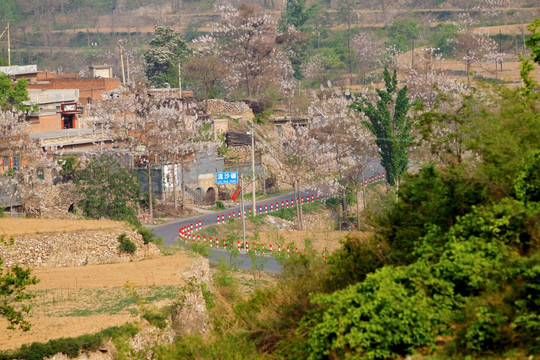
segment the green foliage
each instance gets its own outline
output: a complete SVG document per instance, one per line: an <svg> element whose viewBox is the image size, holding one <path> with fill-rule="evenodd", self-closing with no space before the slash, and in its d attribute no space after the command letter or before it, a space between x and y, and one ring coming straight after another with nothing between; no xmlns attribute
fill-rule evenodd
<svg viewBox="0 0 540 360"><path fill-rule="evenodd" d="M66 183L66 182L74 180L79 169L79 165L78 160L74 155L66 156L61 158L56 161L61 167L59 173L62 178L62 182Z"/></svg>
<svg viewBox="0 0 540 360"><path fill-rule="evenodd" d="M398 51L402 53L410 49L412 45L412 40L418 39L419 33L419 29L417 23L411 20L403 20L395 20L392 25L388 29L388 37L387 46L395 46Z"/></svg>
<svg viewBox="0 0 540 360"><path fill-rule="evenodd" d="M540 106L537 95L523 95L521 89L512 90L505 88L500 88L488 99L490 103L497 103L496 109L490 105L478 108L474 115L470 133L472 149L478 152L483 160L479 164L479 176L483 176L483 181L489 184L494 194L508 194L513 192L513 180L517 170L516 164L520 163L537 151L540 140Z"/></svg>
<svg viewBox="0 0 540 360"><path fill-rule="evenodd" d="M137 232L143 237L143 241L145 245L151 243L158 243L158 244L163 242L163 240L160 236L159 238L149 229L142 226L137 229Z"/></svg>
<svg viewBox="0 0 540 360"><path fill-rule="evenodd" d="M192 251L202 256L207 257L209 254L208 246L205 245L207 244L197 243L190 243L189 248Z"/></svg>
<svg viewBox="0 0 540 360"><path fill-rule="evenodd" d="M310 18L312 9L308 8L306 4L306 0L287 0L285 9L282 13L278 28L282 32L286 32L289 27L292 26L298 30L301 30L304 25Z"/></svg>
<svg viewBox="0 0 540 360"><path fill-rule="evenodd" d="M427 233L431 225L436 225L443 232L453 225L457 217L467 214L471 209L473 205L480 204L486 200L486 192L482 184L468 178L462 168L449 168L445 170L437 170L433 164L427 164L418 174L409 176L400 188L398 201L390 210L374 220L374 225L378 228L380 238L388 242L390 246L387 256L398 262L410 262L416 259L413 251L419 239Z"/></svg>
<svg viewBox="0 0 540 360"><path fill-rule="evenodd" d="M126 220L134 223L138 223L135 208L136 204L139 199L140 188L136 178L123 168L120 165L112 156L103 155L92 159L85 168L77 172L77 178L75 181L84 197L78 204L84 215L90 218L98 219L103 217L115 220Z"/></svg>
<svg viewBox="0 0 540 360"><path fill-rule="evenodd" d="M147 65L145 71L149 81L161 87L165 86L166 83L173 87L178 87L178 64L185 59L188 54L188 49L186 43L182 38L181 33L176 31L170 27L164 26L155 26L154 33L148 49L144 54L144 58Z"/></svg>
<svg viewBox="0 0 540 360"><path fill-rule="evenodd" d="M215 206L216 204L216 209L221 210L225 209L225 207L223 203L224 202L218 201L216 201Z"/></svg>
<svg viewBox="0 0 540 360"><path fill-rule="evenodd" d="M532 206L540 204L540 149L531 154L528 158L524 159L522 163L517 169L513 184L514 188L514 192L517 199L524 202L525 206Z"/></svg>
<svg viewBox="0 0 540 360"><path fill-rule="evenodd" d="M2 73L0 75L0 110L5 111L14 108L20 111L28 112L27 111L35 110L35 107L24 105L24 101L25 102L30 100L27 89L28 81L23 78L18 80L16 84L12 84L11 80L6 74Z"/></svg>
<svg viewBox="0 0 540 360"><path fill-rule="evenodd" d="M31 270L22 268L18 265L6 269L2 268L3 261L0 257L0 317L5 318L8 324L8 329L14 329L17 327L24 331L28 331L32 325L24 319L24 315L30 311L30 305L26 302L35 296L25 292L26 288L31 285L37 284L39 281L35 276L31 276ZM14 242L12 237L8 243L3 236L0 239L0 245L12 246Z"/></svg>
<svg viewBox="0 0 540 360"><path fill-rule="evenodd" d="M430 42L433 47L439 50L435 51L445 56L448 56L452 54L454 49L454 42L451 40L454 40L458 33L458 27L451 23L440 23L432 30L433 32L430 38Z"/></svg>
<svg viewBox="0 0 540 360"><path fill-rule="evenodd" d="M105 329L98 333L93 335L84 335L73 338L64 338L52 340L46 343L35 342L29 345L23 345L18 351L6 351L0 352L0 360L24 359L29 360L42 360L59 353L62 353L70 357L77 357L81 351L88 352L96 351L104 341L110 338L117 338L123 335L133 336L138 332L138 328L134 325L129 323L118 327L112 327Z"/></svg>
<svg viewBox="0 0 540 360"><path fill-rule="evenodd" d="M281 209L276 212L273 212L272 215L280 218L286 220L290 221L294 221L294 219L296 215L296 211L292 208L279 208Z"/></svg>
<svg viewBox="0 0 540 360"><path fill-rule="evenodd" d="M526 45L530 48L532 53L531 55L531 59L540 65L540 18L536 18L532 23L527 26L527 29L531 32L531 36L526 40Z"/></svg>
<svg viewBox="0 0 540 360"><path fill-rule="evenodd" d="M166 360L185 359L213 359L234 360L251 359L256 360L262 358L255 346L249 339L247 335L242 333L225 333L216 338L212 337L211 338L200 336L187 335L179 338L170 350L165 351L164 355L158 358Z"/></svg>
<svg viewBox="0 0 540 360"><path fill-rule="evenodd" d="M333 356L340 358L348 357L367 359L385 359L410 354L416 348L422 346L433 347L444 323L450 319L450 303L442 296L451 296L451 291L446 284L438 282L430 277L429 273L423 267L398 267L386 266L367 276L364 281L328 295L313 295L312 300L321 307L304 319L303 326L310 328L307 340L309 359L323 359ZM433 295L437 295L437 302Z"/></svg>
<svg viewBox="0 0 540 360"><path fill-rule="evenodd" d="M137 246L129 239L125 233L123 233L119 235L117 239L119 243L118 247L120 252L122 253L126 253L133 254L137 250Z"/></svg>
<svg viewBox="0 0 540 360"><path fill-rule="evenodd" d="M150 309L144 312L143 311L142 317L146 320L152 325L160 329L164 329L167 325L167 315L162 312L161 312L156 309Z"/></svg>
<svg viewBox="0 0 540 360"><path fill-rule="evenodd" d="M377 243L374 238L361 239L353 234L349 234L342 243L341 248L328 258L328 274L325 280L327 288L333 291L344 288L347 286L363 281L367 275L373 272L377 269L389 263L384 252L384 247Z"/></svg>
<svg viewBox="0 0 540 360"><path fill-rule="evenodd" d="M507 317L499 310L490 306L477 304L464 310L469 313L471 318L467 320L470 322L458 333L457 346L464 352L480 353L487 350L492 351L501 351L504 340L500 336L505 333L504 328L507 323Z"/></svg>
<svg viewBox="0 0 540 360"><path fill-rule="evenodd" d="M411 128L411 121L407 114L409 110L413 105L409 100L407 96L407 86L404 86L401 90L397 91L397 77L395 70L392 77L386 67L383 74L386 86L386 90L376 89L379 97L376 106L369 102L363 97L351 105L352 108L365 114L370 120L363 122L376 137L375 141L380 150L380 154L382 158L381 164L385 169L388 182L393 185L399 184L408 165L408 148L412 145L413 137L410 132ZM394 103L393 98L397 92L397 96ZM395 109L390 109L391 105Z"/></svg>

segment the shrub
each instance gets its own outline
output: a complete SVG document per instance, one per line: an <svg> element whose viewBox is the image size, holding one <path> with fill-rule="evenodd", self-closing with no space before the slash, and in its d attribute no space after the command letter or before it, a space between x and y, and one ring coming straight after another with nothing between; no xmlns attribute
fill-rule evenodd
<svg viewBox="0 0 540 360"><path fill-rule="evenodd" d="M226 209L225 208L225 207L223 203L224 202L218 201L216 201L216 208L220 210Z"/></svg>
<svg viewBox="0 0 540 360"><path fill-rule="evenodd" d="M167 315L158 311L157 309L146 309L148 310L144 311L142 317L147 320L150 324L160 329L164 329L167 325L166 319Z"/></svg>
<svg viewBox="0 0 540 360"><path fill-rule="evenodd" d="M118 236L119 246L119 251L122 253L126 253L133 254L137 250L137 246L129 239L125 233L122 233L122 234Z"/></svg>
<svg viewBox="0 0 540 360"><path fill-rule="evenodd" d="M133 336L138 332L138 328L134 325L129 323L122 326L107 328L96 334L90 335L84 335L73 338L64 338L52 340L46 343L35 342L30 345L24 345L17 351L0 351L0 360L12 360L16 359L35 360L42 360L59 353L62 353L70 357L75 357L79 355L81 351L96 351L103 342L109 338L117 338L121 336Z"/></svg>
<svg viewBox="0 0 540 360"><path fill-rule="evenodd" d="M163 242L163 239L160 237L156 237L156 236L150 229L140 226L137 230L139 234L143 237L143 241L145 245L149 243L158 243L158 244Z"/></svg>
<svg viewBox="0 0 540 360"><path fill-rule="evenodd" d="M192 251L205 257L209 255L209 251L207 246L205 244L197 243L191 243L189 247L191 251Z"/></svg>
<svg viewBox="0 0 540 360"><path fill-rule="evenodd" d="M310 328L307 340L309 359L327 359L332 353L335 358L349 358L378 359L393 358L410 354L414 348L424 346L433 347L444 323L449 320L450 314L449 300L444 301L442 296L435 300L430 292L433 287L448 297L451 290L448 285L431 278L422 267L400 267L386 266L367 276L366 280L329 295L321 294L312 295L312 301L320 306L319 310L303 319L303 329Z"/></svg>
<svg viewBox="0 0 540 360"><path fill-rule="evenodd" d="M282 208L278 211L273 213L273 215L282 219L290 221L293 221L295 216L295 210L292 208Z"/></svg>

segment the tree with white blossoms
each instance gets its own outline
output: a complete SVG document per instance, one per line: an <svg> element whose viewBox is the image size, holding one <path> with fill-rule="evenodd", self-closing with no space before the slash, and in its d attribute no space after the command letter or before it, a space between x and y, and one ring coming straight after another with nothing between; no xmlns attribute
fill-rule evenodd
<svg viewBox="0 0 540 360"><path fill-rule="evenodd" d="M347 219L347 192L352 186L358 199L367 164L376 156L376 148L373 135L362 122L363 114L358 113L351 109L352 99L348 99L344 94L334 93L324 93L319 95L320 100L312 104L308 111L310 122L310 131L319 143L325 144L328 148L330 160L328 158L330 170L337 178L336 186L341 198L343 218ZM359 204L357 200L357 214L359 214Z"/></svg>
<svg viewBox="0 0 540 360"><path fill-rule="evenodd" d="M17 157L19 166L16 172L11 170L7 173L9 176L4 177L5 182L3 184L12 189L10 196L11 202L9 207L13 208L13 202L18 195L23 196L29 195L24 191L36 191L33 183L42 181L35 174L37 168L55 168L56 164L50 156L43 151L36 140L30 139L29 134L30 129L26 117L26 112L14 109L4 111L0 110L0 155L12 158Z"/></svg>
<svg viewBox="0 0 540 360"><path fill-rule="evenodd" d="M210 124L204 123L197 118L197 105L194 103L186 103L176 100L168 102L167 106L173 108L173 112L164 112L158 125L161 134L160 151L162 162L171 164L173 173L171 178L172 182L174 208L178 209L177 192L178 185L176 177L178 164L180 166L181 174L181 207L184 208L185 204L185 173L189 168L190 162L188 156L215 148L216 144L213 140L213 136Z"/></svg>
<svg viewBox="0 0 540 360"><path fill-rule="evenodd" d="M17 157L19 160L19 165L23 157L30 153L28 151L28 145L32 144L28 137L29 131L29 127L23 112L15 109L4 111L0 110L0 154L4 157ZM17 196L19 190L18 181L14 173L9 174L11 171L8 168L7 172L10 176L5 176L3 180L4 190L10 190L10 207L12 210L14 198ZM0 161L4 161L1 157Z"/></svg>
<svg viewBox="0 0 540 360"><path fill-rule="evenodd" d="M492 58L492 54L497 52L497 43L485 33L476 31L473 27L474 22L468 13L463 13L459 15L458 25L459 31L456 41L456 54L466 64L467 80L467 84L470 85L470 74L472 64Z"/></svg>
<svg viewBox="0 0 540 360"><path fill-rule="evenodd" d="M457 100L461 94L467 91L466 87L462 82L458 82L449 76L443 68L442 61L442 54L433 54L434 49L424 49L416 59L414 66L405 65L408 72L407 85L409 90L408 93L412 100L420 100L427 110L436 105L441 97Z"/></svg>
<svg viewBox="0 0 540 360"><path fill-rule="evenodd" d="M376 67L379 63L379 59L382 55L382 48L375 40L372 35L365 33L360 33L353 36L351 46L355 56L354 58L355 64L359 69L361 78L365 80L366 75Z"/></svg>
<svg viewBox="0 0 540 360"><path fill-rule="evenodd" d="M193 129L196 116L188 116L187 112L192 108L174 99L170 99L158 93L151 93L143 86L130 84L125 88L121 88L118 93L105 96L104 100L95 107L94 114L98 120L96 123L97 131L102 131L108 135L118 149L126 151L132 160L139 153L138 165L144 165L147 169L150 220L153 218L153 199L151 179L152 166L173 155L171 148L178 147L177 142L191 141L191 137L185 137L186 133ZM180 149L173 154L180 157Z"/></svg>
<svg viewBox="0 0 540 360"><path fill-rule="evenodd" d="M236 8L230 5L220 6L220 19L212 25L212 29L209 34L194 40L195 48L203 54L216 54L229 68L229 73L225 82L226 87L229 92L239 92L249 97L262 95L269 87L274 87L285 93L291 92L295 85L293 73L288 54L284 52L276 42L277 35L276 22L270 15L251 5L242 3Z"/></svg>
<svg viewBox="0 0 540 360"><path fill-rule="evenodd" d="M290 185L294 190L294 199L301 199L300 191L304 187L315 184L320 181L324 180L325 175L329 172L328 166L331 160L330 145L318 142L311 134L308 128L304 126L296 126L290 123L284 125L281 133L273 132L261 143L269 161L267 165L271 172L277 177L280 182ZM296 224L299 230L304 230L302 203L295 200L298 206L296 208L297 213Z"/></svg>

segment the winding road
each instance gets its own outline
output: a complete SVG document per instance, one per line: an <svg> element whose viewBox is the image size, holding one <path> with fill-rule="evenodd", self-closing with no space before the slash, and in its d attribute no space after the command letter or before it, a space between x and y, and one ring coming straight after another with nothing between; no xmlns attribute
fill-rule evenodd
<svg viewBox="0 0 540 360"><path fill-rule="evenodd" d="M163 238L165 245L170 245L176 243L179 239L179 229L192 226L199 222L203 228L209 226L218 224L218 216L220 224L222 219L228 220L230 214L237 217L241 210L241 206L234 207L208 214L202 214L191 218L179 219L169 223L152 227L151 228L155 235ZM281 209L282 205L292 207L293 193L289 193L262 200L257 200L256 204L257 208L257 214L259 214L261 208L263 213L273 210ZM212 263L217 263L221 261L227 262L229 258L229 253L223 250L211 248L209 258ZM376 178L385 172L378 161L373 161L368 168L369 168L366 179ZM282 267L274 257L269 256L268 261L264 267L265 271L274 272L279 272ZM237 260L241 262L240 267L246 269L251 269L251 260L246 254L241 252ZM316 191L310 190L305 190L300 193L304 198L304 203L308 203L307 199L309 196L309 202L316 201L317 199ZM251 201L245 201L244 207L247 214L251 206ZM294 200L295 205L297 200Z"/></svg>

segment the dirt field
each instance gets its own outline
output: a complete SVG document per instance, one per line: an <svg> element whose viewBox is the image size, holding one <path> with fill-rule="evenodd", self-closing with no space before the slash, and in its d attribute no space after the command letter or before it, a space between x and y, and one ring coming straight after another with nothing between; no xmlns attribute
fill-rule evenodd
<svg viewBox="0 0 540 360"><path fill-rule="evenodd" d="M0 218L0 235L9 238L9 236L16 236L39 233L60 232L67 232L81 230L98 230L119 229L123 229L127 226L124 223L110 220L80 220L58 219L43 219L21 218L14 218L6 217L4 218Z"/></svg>
<svg viewBox="0 0 540 360"><path fill-rule="evenodd" d="M127 282L136 286L137 292L149 301L159 305L169 302L177 297L180 289L184 282L180 274L192 263L192 258L180 252L174 255L136 262L85 266L68 268L42 268L33 270L33 274L40 279L40 283L30 289L36 296L33 308L28 319L34 325L29 332L6 330L6 322L0 319L0 350L17 348L24 344L36 341L44 342L55 338L70 337L97 332L108 327L118 325L137 318L138 310L133 297L127 295L125 287Z"/></svg>
<svg viewBox="0 0 540 360"><path fill-rule="evenodd" d="M289 243L294 243L294 247L297 247L301 251L305 249L306 239L310 242L312 247L319 252L325 249L330 252L340 247L340 240L342 240L351 232L345 231L281 231L277 232L269 232L261 233L261 240L258 246L260 246L260 243L265 243L266 249L272 242L274 251L277 251L277 245L280 244L286 247L281 249L284 250ZM293 247L290 251L294 251Z"/></svg>

